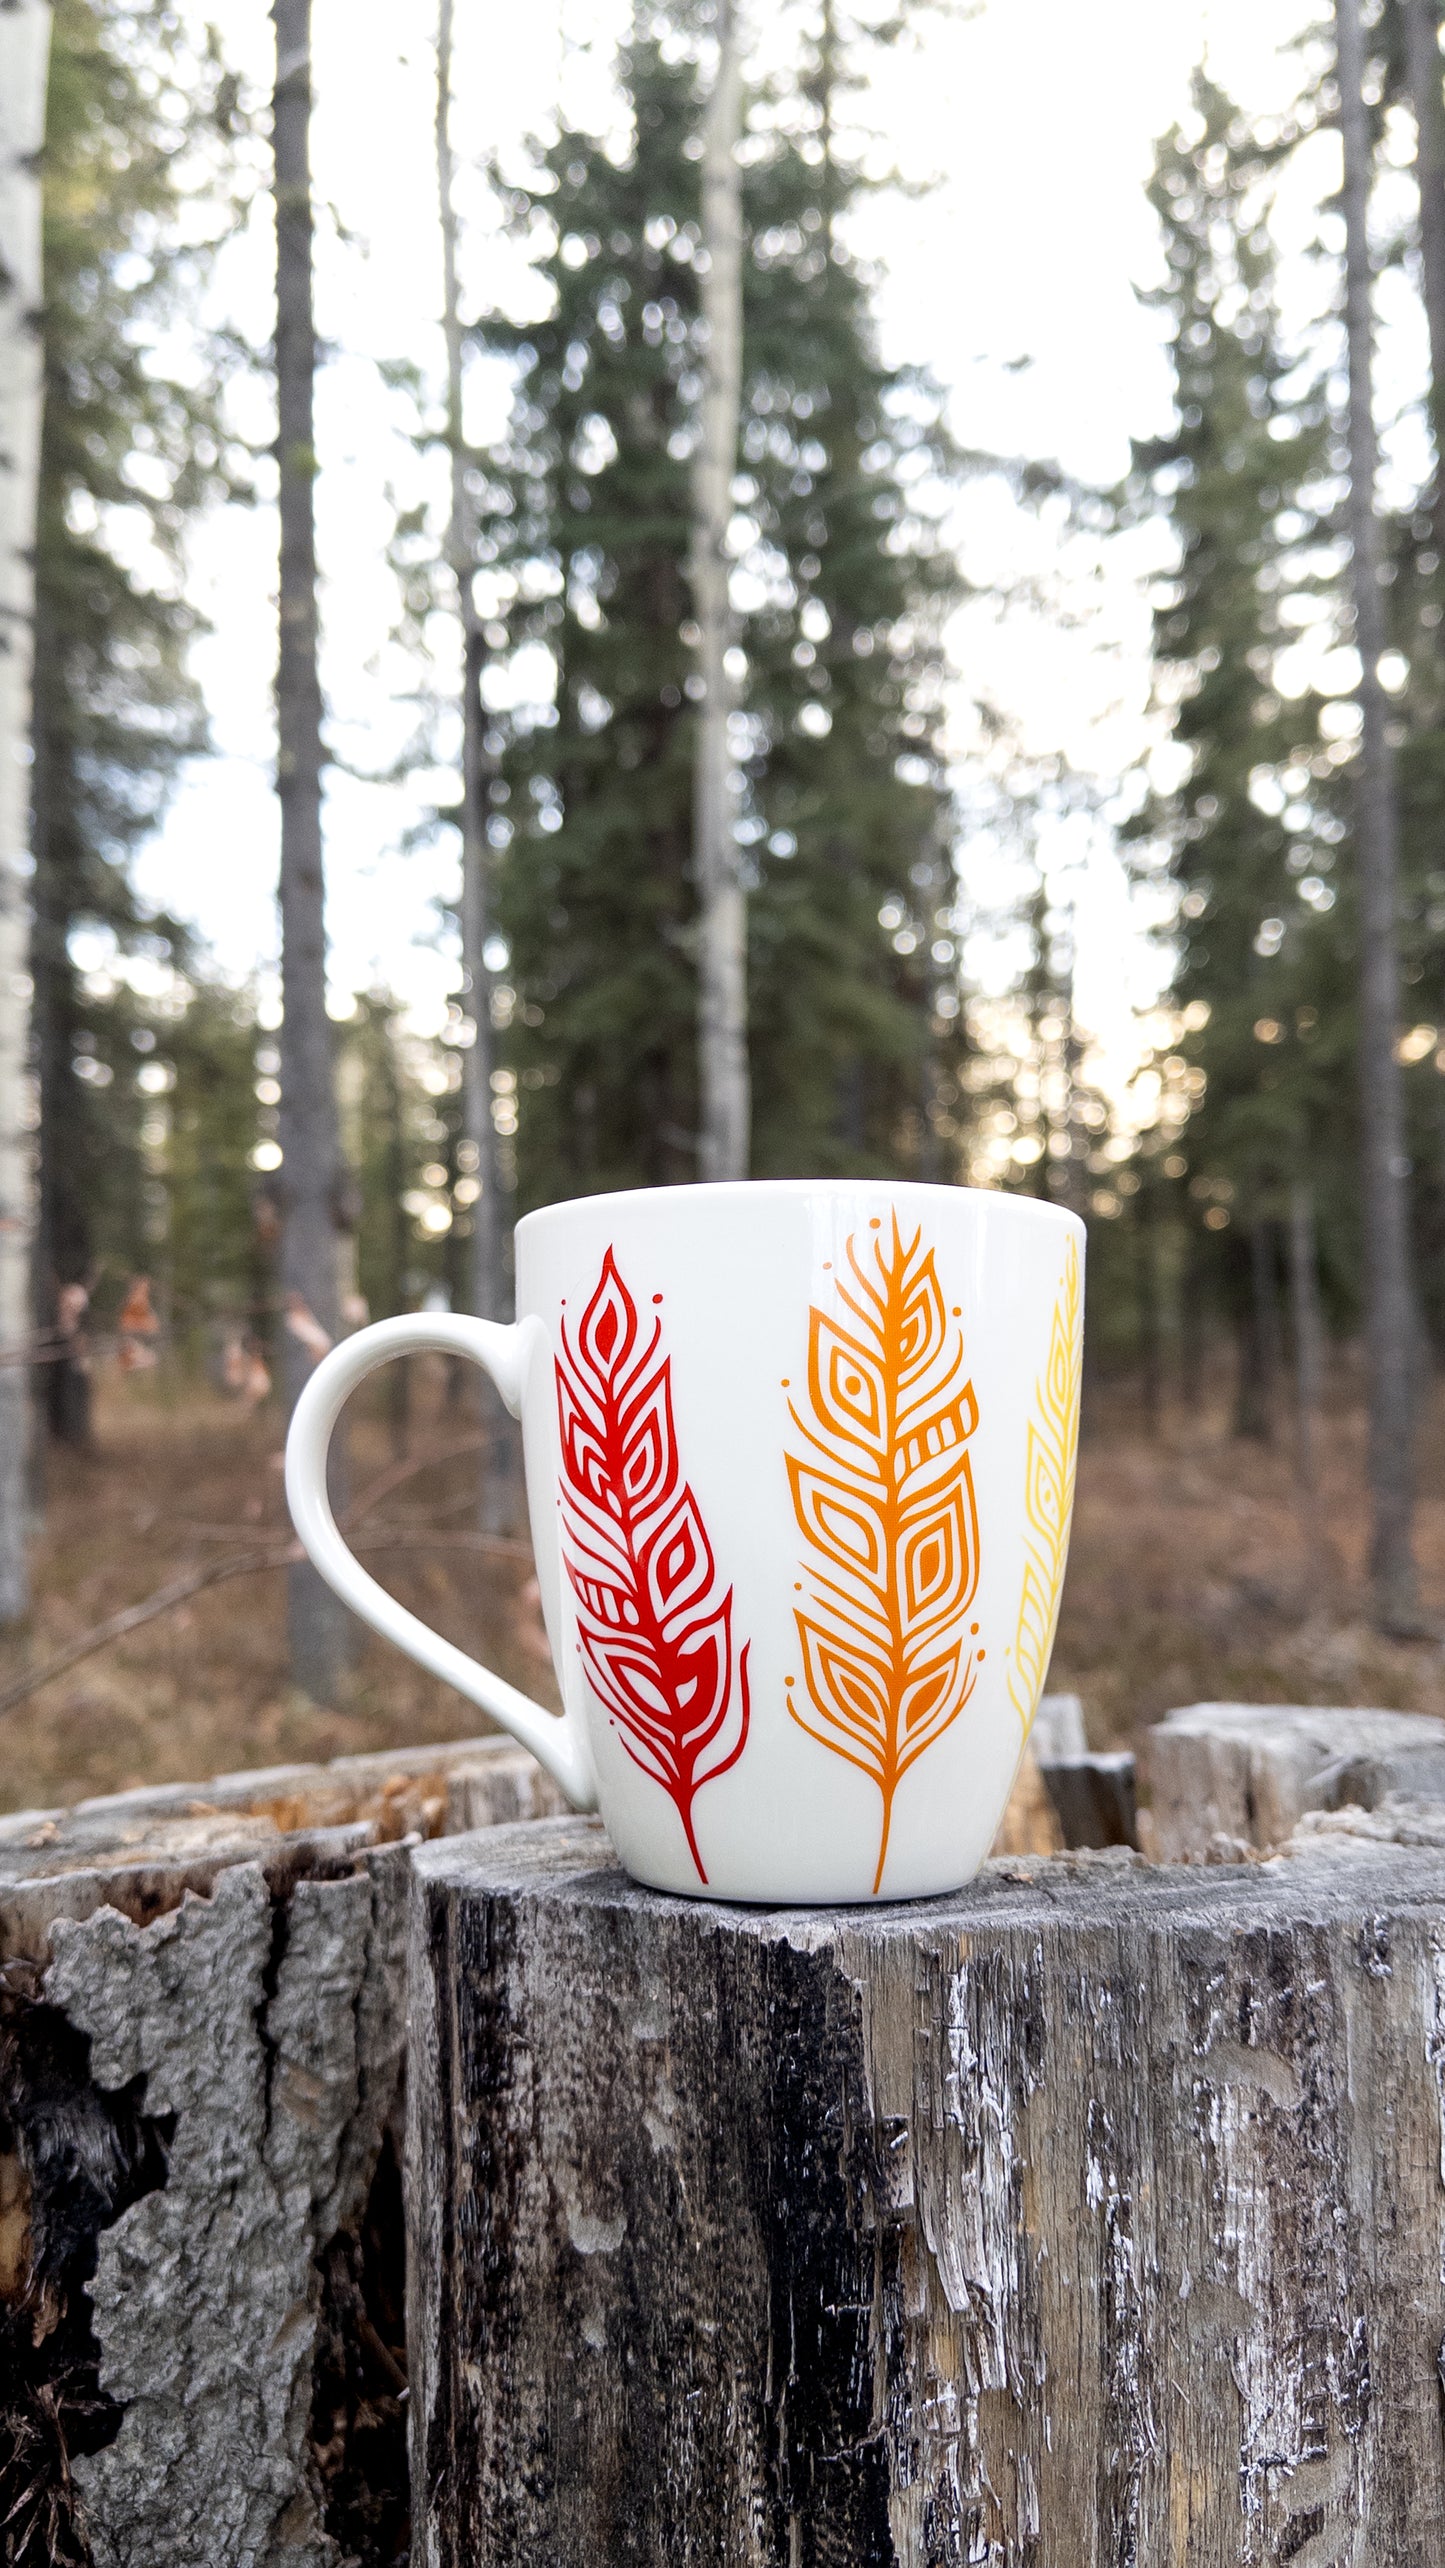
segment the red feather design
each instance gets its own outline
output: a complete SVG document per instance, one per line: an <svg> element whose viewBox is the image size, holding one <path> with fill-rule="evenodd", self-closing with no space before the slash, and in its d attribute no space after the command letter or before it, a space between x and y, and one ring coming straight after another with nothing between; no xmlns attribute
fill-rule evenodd
<svg viewBox="0 0 1445 2568"><path fill-rule="evenodd" d="M573 1342L564 1319L556 1371L561 1437L566 1569L577 1604L579 1641L589 1678L634 1763L666 1790L677 1809L701 1881L708 1881L694 1833L692 1806L697 1791L738 1762L746 1743L750 1714L746 1644L733 1667L732 1588L721 1594L713 1552L693 1492L680 1473L671 1400L670 1358L661 1352L662 1322L655 1318L648 1336L610 1248Z"/></svg>

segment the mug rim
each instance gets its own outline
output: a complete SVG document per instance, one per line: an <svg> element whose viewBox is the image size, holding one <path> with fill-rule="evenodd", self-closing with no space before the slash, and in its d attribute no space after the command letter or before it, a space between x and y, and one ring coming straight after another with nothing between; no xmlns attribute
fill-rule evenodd
<svg viewBox="0 0 1445 2568"><path fill-rule="evenodd" d="M514 1236L578 1210L666 1200L672 1202L698 1195L714 1197L795 1197L820 1194L844 1195L870 1189L905 1197L972 1198L1002 1212L1072 1224L1082 1239L1088 1238L1083 1218L1066 1206L998 1188L950 1185L933 1181L831 1176L815 1178L686 1181L670 1186L606 1190L565 1199L532 1209L515 1224Z"/></svg>

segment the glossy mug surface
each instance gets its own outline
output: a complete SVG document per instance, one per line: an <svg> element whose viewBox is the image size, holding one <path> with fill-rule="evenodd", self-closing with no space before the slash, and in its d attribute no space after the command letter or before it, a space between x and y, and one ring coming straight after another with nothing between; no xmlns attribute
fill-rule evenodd
<svg viewBox="0 0 1445 2568"><path fill-rule="evenodd" d="M786 1905L938 1895L971 1879L994 1839L1048 1667L1064 1571L1075 1474L1081 1365L1083 1225L1058 1208L996 1193L906 1184L802 1181L690 1187L587 1198L530 1214L516 1228L517 1324L508 1328L449 1314L405 1317L366 1328L324 1358L297 1405L287 1451L287 1497L315 1565L356 1611L493 1716L537 1755L580 1809L598 1808L621 1862L637 1880L674 1893ZM386 1595L341 1541L325 1493L326 1446L346 1394L389 1357L437 1347L480 1362L522 1424L529 1511L545 1620L565 1710L553 1716L473 1662Z"/></svg>

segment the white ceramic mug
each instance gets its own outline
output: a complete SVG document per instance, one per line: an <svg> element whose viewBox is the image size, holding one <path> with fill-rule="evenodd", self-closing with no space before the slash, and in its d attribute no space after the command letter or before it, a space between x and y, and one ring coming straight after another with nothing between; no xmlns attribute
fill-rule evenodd
<svg viewBox="0 0 1445 2568"><path fill-rule="evenodd" d="M579 1809L599 1808L621 1863L641 1882L676 1893L788 1905L919 1897L955 1889L974 1875L995 1837L1048 1667L1067 1548L1077 1445L1082 1323L1082 1224L1058 1208L999 1193L882 1182L788 1180L598 1195L532 1213L516 1228L517 1324L433 1313L368 1327L324 1357L298 1403L287 1448L287 1492L297 1531L320 1572L356 1612L488 1713L536 1755ZM327 1444L348 1392L390 1357L438 1349L479 1362L522 1424L529 1509L544 1615L565 1709L556 1717L485 1670L399 1605L361 1568L338 1533L326 1493Z"/></svg>

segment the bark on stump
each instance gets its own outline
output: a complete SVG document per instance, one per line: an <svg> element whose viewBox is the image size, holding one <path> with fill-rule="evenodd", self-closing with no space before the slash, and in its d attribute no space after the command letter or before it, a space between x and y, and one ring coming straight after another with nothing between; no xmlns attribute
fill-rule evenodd
<svg viewBox="0 0 1445 2568"><path fill-rule="evenodd" d="M521 1750L490 1740L130 1794L0 1821L0 2553L8 2563L94 2562L96 2568L321 2568L391 2562L407 2536L400 2163L408 1835L556 1807L556 1794Z"/></svg>
<svg viewBox="0 0 1445 2568"><path fill-rule="evenodd" d="M1137 1764L1139 1844L1154 1862L1224 1860L1285 1844L1305 1813L1345 1808L1378 1809L1392 1796L1423 1802L1445 1801L1445 1720L1383 1710L1201 1703L1172 1713L1141 1736Z"/></svg>
<svg viewBox="0 0 1445 2568"><path fill-rule="evenodd" d="M569 1820L423 1848L414 1860L408 2231L416 2568L934 2568L1194 2568L1437 2567L1445 2551L1439 2371L1445 2322L1445 2195L1441 2182L1445 1911L1438 1854L1340 1843L1236 1868L1153 1870L1125 1853L993 1865L967 1894L915 1907L774 1913L665 1899L623 1879L595 1823Z"/></svg>

